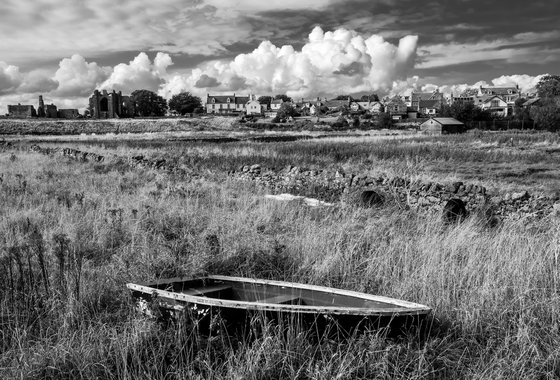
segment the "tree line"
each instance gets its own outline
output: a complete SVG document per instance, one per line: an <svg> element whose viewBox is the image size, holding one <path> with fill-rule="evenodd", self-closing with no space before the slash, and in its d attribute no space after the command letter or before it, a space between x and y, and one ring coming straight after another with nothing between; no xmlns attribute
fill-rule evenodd
<svg viewBox="0 0 560 380"><path fill-rule="evenodd" d="M201 98L193 95L188 92L182 92L171 97L171 98L168 102L162 97L151 91L142 89L132 92L131 99L135 108L135 116L145 117L154 116L164 116L168 109L176 112L181 115L196 113L202 113L204 110Z"/></svg>

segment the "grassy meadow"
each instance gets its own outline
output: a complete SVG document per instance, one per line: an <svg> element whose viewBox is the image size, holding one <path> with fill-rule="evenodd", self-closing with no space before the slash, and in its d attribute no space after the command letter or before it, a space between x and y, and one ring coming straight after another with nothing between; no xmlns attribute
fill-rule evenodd
<svg viewBox="0 0 560 380"><path fill-rule="evenodd" d="M264 199L265 190L227 176L227 171L253 163L273 168L289 165L441 180L477 181L498 193L522 189L554 195L559 183L560 138L553 134L482 134L435 137L381 138L374 136L329 138L283 143L236 142L219 144L200 142L88 139L41 141L40 146L65 146L103 154L108 158L102 163L85 163L58 156L48 157L27 151L30 139L0 152L0 379L89 379L93 378L162 379L551 379L560 377L560 218L545 218L536 225L507 219L497 229L484 228L474 216L459 226L444 226L438 214L419 213L390 204L376 209L364 209L349 205L318 209ZM428 305L434 309L424 329L411 329L400 337L386 337L383 331L367 331L344 340L313 336L308 332L287 326L265 325L260 333L251 337L199 334L195 323L187 320L168 327L137 314L124 284L176 276L193 276L207 273L301 282L378 294ZM180 175L127 167L123 157L141 154L151 158L162 157L179 165L187 173Z"/></svg>

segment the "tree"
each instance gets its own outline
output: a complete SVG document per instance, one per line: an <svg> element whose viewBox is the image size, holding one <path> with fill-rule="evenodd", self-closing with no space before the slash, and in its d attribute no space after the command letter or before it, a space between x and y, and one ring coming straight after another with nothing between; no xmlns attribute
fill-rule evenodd
<svg viewBox="0 0 560 380"><path fill-rule="evenodd" d="M391 128L393 125L393 120L391 114L387 112L384 112L379 114L377 122L379 128L383 129L386 128Z"/></svg>
<svg viewBox="0 0 560 380"><path fill-rule="evenodd" d="M513 111L513 117L517 120L523 121L524 120L529 120L530 118L529 110L525 107L523 107L523 104L528 100L524 98L519 98L515 100Z"/></svg>
<svg viewBox="0 0 560 380"><path fill-rule="evenodd" d="M284 102L292 102L292 98L291 98L284 94L279 94L275 95L274 99L277 100L281 99Z"/></svg>
<svg viewBox="0 0 560 380"><path fill-rule="evenodd" d="M353 98L351 96L347 95L339 95L333 100L348 100L353 101Z"/></svg>
<svg viewBox="0 0 560 380"><path fill-rule="evenodd" d="M340 107L339 108L341 115L346 116L350 114L350 110L349 106L345 104Z"/></svg>
<svg viewBox="0 0 560 380"><path fill-rule="evenodd" d="M546 129L552 131L560 131L560 97L555 98L545 98L540 100L540 106L535 106L531 107L530 112L530 116L537 124L540 129Z"/></svg>
<svg viewBox="0 0 560 380"><path fill-rule="evenodd" d="M202 102L200 98L191 94L188 92L182 92L175 95L169 100L169 109L173 110L177 112L182 115L190 113L198 112L203 109Z"/></svg>
<svg viewBox="0 0 560 380"><path fill-rule="evenodd" d="M297 116L297 112L292 104L288 102L284 102L277 111L276 116L273 120L274 122L278 122L282 119L288 119L286 118Z"/></svg>
<svg viewBox="0 0 560 380"><path fill-rule="evenodd" d="M272 99L272 97L270 96L261 96L258 98L258 102L262 105L263 104L267 104L265 105L270 106Z"/></svg>
<svg viewBox="0 0 560 380"><path fill-rule="evenodd" d="M536 87L539 98L554 98L560 96L560 75L547 75L542 77L538 83Z"/></svg>
<svg viewBox="0 0 560 380"><path fill-rule="evenodd" d="M377 94L373 94L369 95L363 95L360 99L361 102L375 101L379 101L379 98Z"/></svg>
<svg viewBox="0 0 560 380"><path fill-rule="evenodd" d="M475 121L482 121L491 120L492 117L488 111L483 110L476 106L471 102L456 102L451 105L442 105L440 112L442 117L452 117L464 123Z"/></svg>
<svg viewBox="0 0 560 380"><path fill-rule="evenodd" d="M340 115L337 119L331 126L332 128L336 130L340 130L347 129L349 126L349 124L347 120L344 116Z"/></svg>
<svg viewBox="0 0 560 380"><path fill-rule="evenodd" d="M164 116L167 108L167 103L165 99L153 92L148 90L137 90L131 93L131 99L135 107L136 115L139 116Z"/></svg>

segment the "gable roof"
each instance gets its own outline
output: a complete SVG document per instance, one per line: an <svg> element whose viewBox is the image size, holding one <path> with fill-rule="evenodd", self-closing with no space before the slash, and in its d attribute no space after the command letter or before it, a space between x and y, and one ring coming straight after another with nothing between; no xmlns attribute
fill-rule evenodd
<svg viewBox="0 0 560 380"><path fill-rule="evenodd" d="M207 104L212 104L212 99L216 100L215 101L214 104L224 104L228 103L227 101L228 97L230 99L230 103L239 104L245 104L250 100L250 96L246 96L224 95L218 95L212 96L208 94L207 97Z"/></svg>
<svg viewBox="0 0 560 380"><path fill-rule="evenodd" d="M501 96L497 95L488 95L480 98L482 98L482 103L487 103L495 99L497 99L505 103L507 103Z"/></svg>
<svg viewBox="0 0 560 380"><path fill-rule="evenodd" d="M463 123L458 120L454 118L448 117L441 117L437 118L433 118L431 119L442 125L464 125L464 123Z"/></svg>
<svg viewBox="0 0 560 380"><path fill-rule="evenodd" d="M481 92L491 91L491 94L496 95L507 95L518 94L520 90L516 87L484 87L480 87Z"/></svg>
<svg viewBox="0 0 560 380"><path fill-rule="evenodd" d="M388 105L393 104L397 104L401 105L406 106L405 102L399 96L395 96L395 97L389 99L385 104Z"/></svg>
<svg viewBox="0 0 560 380"><path fill-rule="evenodd" d="M422 92L414 93L414 91L411 95L411 100L414 101L420 101L435 100L439 100L443 97L443 93L441 93L438 91L435 91L431 92Z"/></svg>
<svg viewBox="0 0 560 380"><path fill-rule="evenodd" d="M530 99L523 103L522 106L525 107L531 106L540 101L540 98L537 97L537 98Z"/></svg>
<svg viewBox="0 0 560 380"><path fill-rule="evenodd" d="M441 106L440 102L441 104L440 100L420 100L419 103L419 108L438 108Z"/></svg>
<svg viewBox="0 0 560 380"><path fill-rule="evenodd" d="M271 104L282 104L283 102L283 100L281 99L275 99L271 101Z"/></svg>
<svg viewBox="0 0 560 380"><path fill-rule="evenodd" d="M349 105L349 100L330 100L326 102L325 101L325 106L330 107L328 108L340 107L345 105Z"/></svg>

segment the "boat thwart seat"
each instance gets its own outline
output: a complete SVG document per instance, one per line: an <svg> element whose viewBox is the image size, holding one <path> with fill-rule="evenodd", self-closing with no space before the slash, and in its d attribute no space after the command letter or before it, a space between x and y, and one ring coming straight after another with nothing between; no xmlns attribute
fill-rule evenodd
<svg viewBox="0 0 560 380"><path fill-rule="evenodd" d="M258 300L259 303L280 304L295 304L299 305L303 304L302 300L299 297L290 295L277 295L275 296L274 296Z"/></svg>
<svg viewBox="0 0 560 380"><path fill-rule="evenodd" d="M232 289L231 285L223 284L218 284L220 285L209 286L198 288L190 288L184 289L181 293L188 295L197 296L216 296Z"/></svg>

